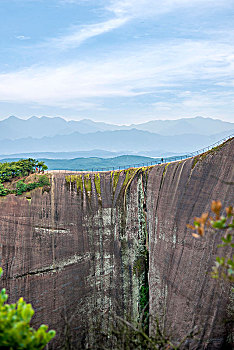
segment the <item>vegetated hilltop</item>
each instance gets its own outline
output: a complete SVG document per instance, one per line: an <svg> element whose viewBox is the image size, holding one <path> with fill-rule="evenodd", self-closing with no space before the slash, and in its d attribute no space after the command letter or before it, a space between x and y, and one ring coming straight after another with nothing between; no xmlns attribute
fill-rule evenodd
<svg viewBox="0 0 234 350"><path fill-rule="evenodd" d="M94 157L86 158L64 159L50 159L40 158L39 160L47 164L49 170L71 170L75 171L77 170L81 171L86 170L86 171L97 170L109 170L112 168L119 168L123 169L129 167L146 165L148 163L155 163L157 159L148 157L132 156L126 155L112 158L100 158ZM11 161L11 159L4 159L0 161ZM17 158L13 160L18 160Z"/></svg>
<svg viewBox="0 0 234 350"><path fill-rule="evenodd" d="M0 196L5 196L9 194L13 194L20 195L24 192L30 191L38 187L50 186L49 179L47 175L42 175L47 168L43 161L37 161L34 159L31 158L27 159L22 159L17 161L0 163Z"/></svg>
<svg viewBox="0 0 234 350"><path fill-rule="evenodd" d="M0 234L2 249L3 284L7 286L12 302L16 300L20 293L35 309L34 327L44 322L57 331L57 335L50 345L50 349L61 349L66 338L78 349L90 348L94 349L101 335L100 328L105 330L112 322L113 313L138 319L140 310L149 302L149 310L153 317L157 317L165 333L171 334L175 341L183 338L196 324L200 330L195 340L190 338L186 345L192 349L227 349L231 339L232 317L230 285L219 284L209 276L217 253L216 248L220 241L216 235L206 240L195 240L186 226L192 218L210 210L210 199L219 199L225 208L232 205L234 195L233 184L234 180L233 167L233 138L222 145L200 156L168 164L97 173L67 173L51 174L49 191L43 191L39 188L32 191L30 202L22 196L11 195L0 198ZM224 254L230 252L223 247Z"/></svg>

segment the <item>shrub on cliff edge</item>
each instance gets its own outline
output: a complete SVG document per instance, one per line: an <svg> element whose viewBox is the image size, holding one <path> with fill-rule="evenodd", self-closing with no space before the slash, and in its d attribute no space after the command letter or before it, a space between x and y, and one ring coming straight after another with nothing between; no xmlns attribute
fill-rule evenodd
<svg viewBox="0 0 234 350"><path fill-rule="evenodd" d="M31 327L30 324L31 319L34 313L34 311L31 304L27 304L21 297L15 304L6 304L8 297L5 290L6 289L2 289L0 295L0 349L5 350L42 350L45 346L55 335L55 331L51 330L47 332L48 326L42 325L36 330ZM2 268L0 268L0 277L2 274Z"/></svg>
<svg viewBox="0 0 234 350"><path fill-rule="evenodd" d="M204 213L199 217L195 217L193 225L188 224L187 227L191 229L196 231L196 233L193 233L193 237L198 238L205 236L205 228L212 228L215 233L219 234L221 239L222 243L217 246L217 248L223 247L227 247L231 248L229 256L216 257L215 264L212 269L211 277L215 279L224 280L234 283L234 257L232 249L234 248L234 213L233 206L225 207L225 214L221 215L222 205L220 201L212 201L211 208L212 213L213 211L213 216L210 216L209 213Z"/></svg>

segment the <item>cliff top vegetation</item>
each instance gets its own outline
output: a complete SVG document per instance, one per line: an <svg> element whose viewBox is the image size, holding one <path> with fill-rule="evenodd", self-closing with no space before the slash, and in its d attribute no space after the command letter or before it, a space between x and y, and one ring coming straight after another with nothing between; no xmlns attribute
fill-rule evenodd
<svg viewBox="0 0 234 350"><path fill-rule="evenodd" d="M29 157L28 159L22 159L18 161L10 162L0 163L0 196L5 196L10 193L20 195L24 192L29 191L37 187L49 186L50 184L49 179L46 175L42 175L47 168L47 167L43 161L38 161ZM34 174L33 179L30 175Z"/></svg>

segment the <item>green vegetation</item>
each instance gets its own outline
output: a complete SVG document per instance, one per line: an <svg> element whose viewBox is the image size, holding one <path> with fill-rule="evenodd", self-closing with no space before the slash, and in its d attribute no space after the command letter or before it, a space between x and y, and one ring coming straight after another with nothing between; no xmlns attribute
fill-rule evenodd
<svg viewBox="0 0 234 350"><path fill-rule="evenodd" d="M214 232L219 233L222 243L217 246L219 247L230 247L232 250L234 247L233 237L234 221L234 211L232 206L225 208L226 214L222 215L221 214L222 205L220 201L212 201L211 210L215 216L211 217L208 213L204 213L199 217L194 217L194 225L187 224L187 227L197 232L192 234L196 238L203 237L205 233L205 228L210 227L214 229ZM211 275L213 279L226 280L230 282L234 282L234 254L231 258L231 256L216 257L215 265L213 266Z"/></svg>
<svg viewBox="0 0 234 350"><path fill-rule="evenodd" d="M38 168L38 172L43 171L47 169L47 167L44 162L38 162L37 160L30 158L26 159L22 159L18 161L10 162L0 163L0 182L4 182L9 181L17 177L24 177L36 172L36 168Z"/></svg>
<svg viewBox="0 0 234 350"><path fill-rule="evenodd" d="M77 189L78 192L80 188L82 192L83 190L83 186L82 175L68 175L70 176L65 176L66 183L76 183Z"/></svg>
<svg viewBox="0 0 234 350"><path fill-rule="evenodd" d="M140 172L147 175L148 177L148 170L152 167L140 167L138 168L131 168L123 170L117 171L111 171L112 184L113 192L115 192L119 179L121 171L122 172L124 172L125 176L124 183L123 181L122 188L124 188L124 199L126 196L126 192L131 183L134 178L136 174Z"/></svg>
<svg viewBox="0 0 234 350"><path fill-rule="evenodd" d="M113 171L111 172L112 184L113 188L113 192L115 192L119 179L120 173L122 171Z"/></svg>
<svg viewBox="0 0 234 350"><path fill-rule="evenodd" d="M24 192L26 192L34 189L38 187L50 186L50 182L47 176L46 175L42 175L38 177L38 181L36 182L28 183L28 184L23 181L24 180L19 180L16 184L16 193L17 195L21 195ZM13 193L15 193L14 191ZM12 191L11 192L12 194Z"/></svg>
<svg viewBox="0 0 234 350"><path fill-rule="evenodd" d="M101 191L100 178L100 174L98 173L96 174L95 175L94 179L96 190L98 195L101 195Z"/></svg>
<svg viewBox="0 0 234 350"><path fill-rule="evenodd" d="M146 283L142 285L141 284L140 291L140 301L139 299L140 310L142 310L142 311L148 306L149 300L149 287L148 282L146 285ZM147 310L146 310L147 312L149 311Z"/></svg>
<svg viewBox="0 0 234 350"><path fill-rule="evenodd" d="M166 173L167 170L167 166L168 167L170 163L167 163L164 168L163 171L162 177L164 177ZM162 165L163 165L163 164L162 163Z"/></svg>
<svg viewBox="0 0 234 350"><path fill-rule="evenodd" d="M110 158L105 158L91 157L85 158L63 159L53 159L41 158L40 161L44 161L47 166L48 166L49 170L60 170L65 169L71 171L99 171L108 171L112 169L112 168L117 169L125 169L131 167L149 163L157 163L157 159L149 157L139 156L133 156L126 155ZM13 159L17 161L17 158Z"/></svg>
<svg viewBox="0 0 234 350"><path fill-rule="evenodd" d="M42 325L36 330L31 327L30 324L31 319L34 313L34 311L31 304L27 304L21 297L15 304L6 304L8 297L6 293L5 289L2 289L0 295L0 348L3 350L42 350L49 342L55 335L55 331L52 330L48 331L48 326ZM2 268L0 268L0 277L2 274Z"/></svg>
<svg viewBox="0 0 234 350"><path fill-rule="evenodd" d="M0 183L0 196L4 196L8 194L8 189L5 188L3 184Z"/></svg>
<svg viewBox="0 0 234 350"><path fill-rule="evenodd" d="M39 175L35 174L34 180L37 180L32 182L27 183L26 178L37 171L38 173L43 172L48 168L43 162L39 162L33 159L29 158L30 159L23 159L19 161L15 162L8 163L8 162L4 163L0 163L0 196L5 196L8 194L15 194L20 195L25 192L29 191L38 187L50 186L50 182L47 175ZM16 182L16 178L23 178Z"/></svg>
<svg viewBox="0 0 234 350"><path fill-rule="evenodd" d="M86 174L84 177L84 182L85 188L87 192L91 192L92 187L91 184L91 179L89 174Z"/></svg>

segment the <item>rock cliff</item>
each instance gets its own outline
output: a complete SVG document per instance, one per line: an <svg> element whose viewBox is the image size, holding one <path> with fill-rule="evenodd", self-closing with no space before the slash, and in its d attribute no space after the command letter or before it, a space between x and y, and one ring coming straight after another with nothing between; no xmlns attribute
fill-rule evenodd
<svg viewBox="0 0 234 350"><path fill-rule="evenodd" d="M205 240L195 240L185 226L193 217L209 210L211 199L220 199L225 206L233 204L233 186L234 182L233 157L234 140L232 139L217 149L201 156L167 164L144 168L124 170L119 172L85 173L50 173L51 188L47 192L38 187L26 196L10 195L0 199L0 264L3 268L4 274L1 284L7 288L11 302L22 296L35 307L34 326L44 323L57 330L57 336L50 345L50 349L59 349L67 335L80 350L94 341L95 328L106 327L111 323L111 311L123 316L137 317L142 303L142 285L149 284L149 308L152 315L157 316L166 331L172 333L175 339L183 337L194 325L198 325L201 331L198 336L198 344L190 343L188 348L221 349L224 345L231 328L231 294L229 285L220 285L208 276L215 257L218 238L209 234Z"/></svg>

